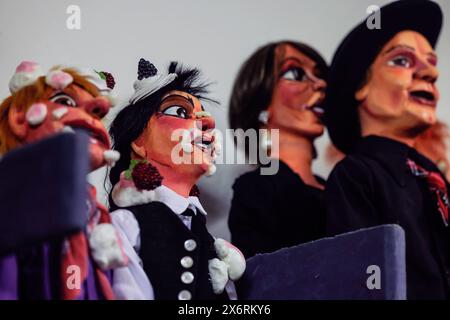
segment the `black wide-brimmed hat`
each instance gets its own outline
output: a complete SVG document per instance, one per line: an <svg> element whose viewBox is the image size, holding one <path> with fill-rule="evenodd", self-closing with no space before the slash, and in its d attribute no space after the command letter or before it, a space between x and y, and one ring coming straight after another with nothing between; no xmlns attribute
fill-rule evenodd
<svg viewBox="0 0 450 320"><path fill-rule="evenodd" d="M369 29L365 20L353 29L340 44L334 55L328 78L327 92L324 104L325 112L325 121L331 140L337 148L346 153L350 152L361 136L361 131L357 108L358 103L355 99L355 93L361 86L371 65L382 48L398 33L405 30L415 31L423 35L434 48L437 42L442 26L443 15L439 5L434 2L426 0L400 0L380 8L381 29Z"/></svg>

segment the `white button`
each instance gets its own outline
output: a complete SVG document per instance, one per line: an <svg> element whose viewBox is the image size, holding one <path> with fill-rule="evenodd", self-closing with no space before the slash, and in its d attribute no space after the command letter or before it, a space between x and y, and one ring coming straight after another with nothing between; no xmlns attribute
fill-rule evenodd
<svg viewBox="0 0 450 320"><path fill-rule="evenodd" d="M189 239L184 242L184 246L187 251L194 251L196 249L197 245L196 241L193 239Z"/></svg>
<svg viewBox="0 0 450 320"><path fill-rule="evenodd" d="M180 262L183 267L187 269L192 267L193 265L193 260L190 256L186 256L182 258Z"/></svg>
<svg viewBox="0 0 450 320"><path fill-rule="evenodd" d="M192 295L190 291L186 290L183 290L179 292L178 296L178 300L190 300L192 299Z"/></svg>
<svg viewBox="0 0 450 320"><path fill-rule="evenodd" d="M194 275L190 272L184 272L181 276L181 281L185 284L191 284L194 280Z"/></svg>

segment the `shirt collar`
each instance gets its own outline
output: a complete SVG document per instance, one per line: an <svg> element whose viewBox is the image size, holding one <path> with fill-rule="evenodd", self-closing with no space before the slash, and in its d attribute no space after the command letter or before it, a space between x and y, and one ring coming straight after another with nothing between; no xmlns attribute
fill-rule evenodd
<svg viewBox="0 0 450 320"><path fill-rule="evenodd" d="M155 192L154 199L153 201L161 202L168 206L172 211L178 215L182 214L188 208L192 210L196 215L198 211L199 212L204 215L207 215L207 213L204 209L199 200L198 197L190 196L186 198L180 195L171 189L163 185L154 190Z"/></svg>

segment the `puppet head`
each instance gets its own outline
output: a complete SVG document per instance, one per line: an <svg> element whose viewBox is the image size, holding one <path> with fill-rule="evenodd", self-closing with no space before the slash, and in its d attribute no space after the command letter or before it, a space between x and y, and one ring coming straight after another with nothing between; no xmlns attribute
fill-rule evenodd
<svg viewBox="0 0 450 320"><path fill-rule="evenodd" d="M440 34L443 18L442 11L438 4L432 1L414 0L399 0L380 8L381 25L379 29L369 29L366 19L357 25L342 41L334 55L330 70L324 105L325 109L325 121L329 135L334 145L344 153L348 153L353 150L362 136L373 134L390 137L401 141L407 139L410 143L425 129L435 123L435 108L439 95L434 83L437 79L436 58L433 49L436 45Z"/></svg>
<svg viewBox="0 0 450 320"><path fill-rule="evenodd" d="M167 73L159 72L154 65L142 58L138 67L138 79L134 84L135 92L130 100L130 104L120 111L111 124L110 133L114 142L114 149L120 152L122 157L116 166L110 173L110 181L114 185L121 179L130 180L138 190L151 190L162 184L187 197L195 183L203 174L213 174L215 169L214 162L217 141L214 134L215 122L210 113L205 111L201 101L210 100L205 97L207 85L199 83L199 71L195 69L184 69L175 62L171 63Z"/></svg>
<svg viewBox="0 0 450 320"><path fill-rule="evenodd" d="M58 133L64 132L73 133L79 129L87 131L90 135L90 142L89 146L91 169L96 169L117 159L118 155L110 150L110 140L101 120L108 112L112 102L106 97L101 95L102 92L109 92L114 81L111 75L107 73L84 75L74 69L66 69L54 68L45 76L38 64L28 61L24 61L17 67L16 72L10 82L11 96L4 100L0 107L0 153L2 154L20 146L37 141ZM109 81L109 89L105 82L107 77ZM101 86L95 83L105 83Z"/></svg>
<svg viewBox="0 0 450 320"><path fill-rule="evenodd" d="M437 58L432 47L426 38L418 32L412 31L403 31L396 34L391 40L386 43L376 58L369 70L366 83L354 94L359 103L359 113L363 134L366 129L372 133L396 136L415 136L436 122L436 109L439 98L439 92L435 84L438 78L437 63Z"/></svg>
<svg viewBox="0 0 450 320"><path fill-rule="evenodd" d="M253 129L257 130L261 128L277 129L297 135L301 135L313 140L323 133L324 127L320 120L322 113L321 104L324 98L324 93L328 68L326 63L319 53L312 48L304 44L291 41L282 41L271 43L260 48L243 64L235 81L230 101L229 119L232 129Z"/></svg>

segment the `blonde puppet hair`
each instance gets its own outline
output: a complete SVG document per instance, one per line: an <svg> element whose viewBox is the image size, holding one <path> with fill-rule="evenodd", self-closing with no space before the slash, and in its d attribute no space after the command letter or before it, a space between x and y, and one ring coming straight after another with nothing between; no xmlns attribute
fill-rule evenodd
<svg viewBox="0 0 450 320"><path fill-rule="evenodd" d="M13 149L23 144L14 134L11 130L8 119L10 110L16 109L16 110L26 112L33 103L42 102L48 99L54 90L51 86L47 85L45 80L45 76L41 76L36 81L29 85L22 88L4 100L0 106L0 155L3 155ZM73 79L72 85L77 85L85 90L95 97L101 93L96 86L83 76L73 69L67 68L61 70L71 75ZM51 70L60 69L55 67Z"/></svg>

